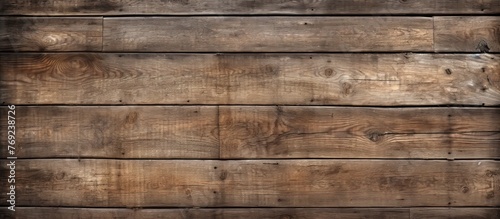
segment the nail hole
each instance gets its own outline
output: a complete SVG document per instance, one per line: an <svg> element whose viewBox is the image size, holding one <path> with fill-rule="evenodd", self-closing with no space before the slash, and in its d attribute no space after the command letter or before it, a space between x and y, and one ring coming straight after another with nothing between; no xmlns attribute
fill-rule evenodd
<svg viewBox="0 0 500 219"><path fill-rule="evenodd" d="M446 74L451 75L452 73L452 71L451 70L447 68L446 71L445 69Z"/></svg>
<svg viewBox="0 0 500 219"><path fill-rule="evenodd" d="M215 169L217 169L216 165L214 168Z"/></svg>

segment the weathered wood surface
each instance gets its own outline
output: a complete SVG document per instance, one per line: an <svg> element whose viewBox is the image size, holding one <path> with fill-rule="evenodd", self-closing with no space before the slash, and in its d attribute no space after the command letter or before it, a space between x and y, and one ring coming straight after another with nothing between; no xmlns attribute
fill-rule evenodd
<svg viewBox="0 0 500 219"><path fill-rule="evenodd" d="M409 209L401 208L394 209L388 208L216 208L218 209L210 208L166 209L131 209L109 208L59 208L37 207L18 207L16 213L17 218L28 219L38 219L42 218L63 219L104 218L137 219L155 219L159 218L178 219L184 219L188 218L197 219L205 219L209 218L218 219L293 219L358 219L405 218L409 219ZM0 211L0 218L10 218L11 214L5 211Z"/></svg>
<svg viewBox="0 0 500 219"><path fill-rule="evenodd" d="M217 0L213 1L199 0L181 0L175 1L153 0L147 1L125 0L103 0L99 1L85 0L58 1L54 0L37 1L20 0L2 0L0 4L0 15L107 15L152 14L157 15L161 14L168 15L209 14L313 14L339 15L344 14L367 14L371 15L378 14L489 14L500 13L500 3L496 0L471 1L467 0L422 0L416 1L396 0L367 0L363 1L341 0L318 0L314 1L304 0L295 1L271 0Z"/></svg>
<svg viewBox="0 0 500 219"><path fill-rule="evenodd" d="M220 106L220 120L221 158L387 158L421 158L425 159L440 158L500 158L500 109L496 108L358 108L332 107L296 107L292 106L274 107L260 107L256 106L240 107L230 107Z"/></svg>
<svg viewBox="0 0 500 219"><path fill-rule="evenodd" d="M235 219L247 219L251 218L268 219L290 219L294 218L301 219L378 219L382 218L407 219L442 219L446 218L481 219L496 219L500 217L500 209L496 208L397 208L393 209L389 208L216 208L196 208L176 209L172 208L168 209L134 209L112 208L68 208L46 207L18 207L15 214L4 210L0 211L0 218L40 219L40 218L63 219L106 218L135 219L153 219L162 218L177 219L196 218L203 219L207 218L222 219L226 218Z"/></svg>
<svg viewBox="0 0 500 219"><path fill-rule="evenodd" d="M104 18L103 41L103 51L133 52L140 51L165 52L325 52L342 51L346 52L361 51L433 51L433 19L428 17L275 17L271 19L266 17L126 17Z"/></svg>
<svg viewBox="0 0 500 219"><path fill-rule="evenodd" d="M500 109L490 108L360 108L338 107L229 107L221 106L218 114L217 107L183 106L166 107L154 106L121 106L93 107L81 106L75 107L57 106L29 107L17 106L17 116L18 156L24 158L53 158L57 157L96 158L219 158L219 154L225 159L232 158L401 158L446 159L475 158L479 159L500 158ZM0 127L5 127L6 118L0 118ZM0 156L7 157L6 151L0 151ZM6 115L6 108L1 108L0 113ZM219 135L221 144L219 153Z"/></svg>
<svg viewBox="0 0 500 219"><path fill-rule="evenodd" d="M325 105L428 105L445 104L500 105L500 56L493 54L232 54L105 54L90 53L55 54L0 54L0 102L16 104L278 104Z"/></svg>
<svg viewBox="0 0 500 219"><path fill-rule="evenodd" d="M413 208L410 209L411 215L410 219L443 219L447 218L460 219L495 219L500 218L500 208Z"/></svg>
<svg viewBox="0 0 500 219"><path fill-rule="evenodd" d="M16 115L17 156L24 158L70 157L79 158L95 157L104 158L219 158L219 146L217 120L217 107L198 106L170 107L149 106L145 107L127 106L99 107L71 106L27 107L17 106ZM0 130L7 130L7 118L2 116ZM7 157L7 150L0 150L1 157ZM0 110L1 115L7 115L6 106Z"/></svg>
<svg viewBox="0 0 500 219"><path fill-rule="evenodd" d="M191 206L212 207L238 206L257 207L358 207L458 206L500 206L500 174L500 163L495 161L424 161L350 160L262 160L230 161L208 160L120 160L102 159L98 160L86 159L29 159L16 161L16 202L18 206L28 207L33 206L130 207L187 207ZM1 170L6 172L6 160L2 160ZM3 186L0 192L5 193L8 186Z"/></svg>
<svg viewBox="0 0 500 219"><path fill-rule="evenodd" d="M500 52L500 16L482 16L478 17L470 16L463 16L459 17L455 16L449 17L435 17L434 20L435 36L434 40L435 50L439 52L447 52L451 51L466 52ZM496 3L500 4L500 0Z"/></svg>
<svg viewBox="0 0 500 219"><path fill-rule="evenodd" d="M102 51L102 17L66 17L62 18L58 17L0 17L0 51Z"/></svg>

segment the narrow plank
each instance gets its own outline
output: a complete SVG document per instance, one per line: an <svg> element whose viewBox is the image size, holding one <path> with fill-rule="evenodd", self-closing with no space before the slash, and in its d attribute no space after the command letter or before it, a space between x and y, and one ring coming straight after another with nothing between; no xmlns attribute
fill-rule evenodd
<svg viewBox="0 0 500 219"><path fill-rule="evenodd" d="M150 219L164 218L175 219L197 218L201 219L208 218L221 219L225 218L236 219L246 219L250 218L269 219L290 219L294 218L307 219L368 219L391 218L409 218L409 209L395 208L397 209L383 208L216 208L218 209L211 208L205 209L201 208L173 209L131 209L109 208L59 208L37 207L18 207L15 214L17 218L30 219L48 218L55 219L105 218L112 218L131 219L135 218ZM8 216L13 215L8 212L0 212L0 218L8 218Z"/></svg>
<svg viewBox="0 0 500 219"><path fill-rule="evenodd" d="M495 219L500 218L500 208L413 208L409 211L411 212L411 219L441 219L445 218L462 219Z"/></svg>
<svg viewBox="0 0 500 219"><path fill-rule="evenodd" d="M63 54L0 54L0 61L6 64L0 65L0 103L27 104L271 104L392 106L397 105L426 105L447 104L500 105L500 56L493 54L263 54L115 54L80 53Z"/></svg>
<svg viewBox="0 0 500 219"><path fill-rule="evenodd" d="M24 158L53 158L58 157L91 158L219 158L219 152L217 117L217 108L204 106L181 106L166 107L154 106L142 107L132 106L90 107L78 106L68 107L60 106L38 107L30 107L16 106L16 116L17 156ZM6 116L0 116L0 130L7 130ZM0 157L7 157L7 150L0 150ZM7 115L7 107L2 107L0 115ZM3 136L2 140L8 141Z"/></svg>
<svg viewBox="0 0 500 219"><path fill-rule="evenodd" d="M385 207L434 206L438 207L455 206L500 206L500 196L494 195L500 193L500 163L496 161L445 161L361 160L261 160L230 161L210 160L170 160L54 159L24 159L16 161L16 200L19 207L71 206L92 207L285 207ZM7 170L6 160L2 160L1 171ZM0 190L5 194L7 187L3 186Z"/></svg>
<svg viewBox="0 0 500 219"><path fill-rule="evenodd" d="M500 52L500 17L496 16L482 16L478 17L470 16L449 16L447 17L434 17L435 35L435 51L440 52ZM500 4L500 1L496 3Z"/></svg>
<svg viewBox="0 0 500 219"><path fill-rule="evenodd" d="M214 1L196 0L165 1L157 0L144 1L128 0L115 1L111 0L103 0L99 1L85 0L60 1L52 0L40 1L18 0L5 0L0 3L0 15L133 15L137 14L172 15L205 14L209 15L214 14L324 14L332 15L355 14L367 14L371 15L378 14L491 14L500 13L500 3L495 0L472 1L466 0L421 0L417 1L369 0L362 1L342 0L331 1L327 0L317 0L313 1L303 0L286 1L280 0L218 0Z"/></svg>
<svg viewBox="0 0 500 219"><path fill-rule="evenodd" d="M133 52L140 51L163 52L323 52L384 51L433 51L433 26L432 18L426 17L272 17L272 20L268 17L116 17L112 18L104 18L103 47L104 51Z"/></svg>
<svg viewBox="0 0 500 219"><path fill-rule="evenodd" d="M10 17L0 17L0 51L102 51L102 17Z"/></svg>
<svg viewBox="0 0 500 219"><path fill-rule="evenodd" d="M420 158L424 159L441 158L453 159L458 158L487 158L500 159L500 109L496 108L365 108L337 107L258 107L254 106L242 107L228 107L220 106L220 121L221 157L231 159L238 158Z"/></svg>

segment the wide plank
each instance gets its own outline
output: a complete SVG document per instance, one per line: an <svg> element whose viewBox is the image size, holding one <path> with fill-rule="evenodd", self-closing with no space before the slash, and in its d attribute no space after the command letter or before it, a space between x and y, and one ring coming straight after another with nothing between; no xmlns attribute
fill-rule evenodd
<svg viewBox="0 0 500 219"><path fill-rule="evenodd" d="M496 159L500 158L500 109L496 108L363 108L341 107L316 107L282 106L273 107L261 106L237 106L231 107L221 106L219 114L221 150L221 158L229 159L256 158L411 158L428 159L439 158L443 159L478 158Z"/></svg>
<svg viewBox="0 0 500 219"><path fill-rule="evenodd" d="M427 0L411 1L401 0L397 1L391 0L366 0L362 1L342 0L317 0L313 1L305 0L213 0L209 1L203 0L151 0L147 1L127 0L102 0L98 1L86 0L59 1L53 0L35 1L25 0L2 0L0 4L0 15L134 15L138 14L145 15L151 14L158 15L187 15L191 14L202 15L235 14L302 14L317 15L324 14L329 15L362 14L370 15L379 14L491 14L500 13L500 3L496 0L471 1L467 0Z"/></svg>
<svg viewBox="0 0 500 219"><path fill-rule="evenodd" d="M102 51L102 17L0 17L0 51L94 51Z"/></svg>
<svg viewBox="0 0 500 219"><path fill-rule="evenodd" d="M5 211L0 211L0 218L9 218L15 215L17 218L30 219L38 219L42 218L61 219L101 218L139 219L155 219L159 218L178 219L205 219L209 218L218 219L222 219L226 218L231 219L291 219L295 218L306 219L367 219L394 218L409 219L409 209L399 208L301 208L191 208L177 209L173 208L167 209L133 209L111 208L67 208L45 207L18 207L15 214Z"/></svg>
<svg viewBox="0 0 500 219"><path fill-rule="evenodd" d="M461 219L496 219L500 218L500 208L413 208L410 209L411 215L410 219L442 219L446 218Z"/></svg>
<svg viewBox="0 0 500 219"><path fill-rule="evenodd" d="M457 206L500 206L500 200L500 169L499 161L434 161L388 160L246 160L242 161L198 160L154 160L72 159L17 159L16 164L16 204L20 207L70 206L91 207L252 207L385 207L434 206L438 207ZM0 170L7 171L7 160L2 160ZM0 191L5 194L8 186L1 186Z"/></svg>
<svg viewBox="0 0 500 219"><path fill-rule="evenodd" d="M203 106L114 106L110 107L74 106L56 106L38 107L16 106L16 128L17 156L23 158L50 158L61 157L86 158L219 158L219 153L217 107ZM0 130L7 130L7 107L1 107L0 112L0 126ZM0 150L0 156L7 157L7 150ZM7 142L5 135L1 140Z"/></svg>
<svg viewBox="0 0 500 219"><path fill-rule="evenodd" d="M434 41L435 51L440 52L500 52L500 16L449 16L445 17L434 17L435 36ZM496 3L500 4L500 0Z"/></svg>
<svg viewBox="0 0 500 219"><path fill-rule="evenodd" d="M426 17L287 17L280 16L276 17L195 17L104 17L103 42L103 50L117 52L144 52L148 51L153 52L312 52L397 51L433 51L433 23L432 18Z"/></svg>
<svg viewBox="0 0 500 219"><path fill-rule="evenodd" d="M281 54L260 53L256 54L156 54L72 53L50 54L21 54L7 53L0 55L0 103L7 104L273 104L386 106L409 105L441 105L445 104L492 105L500 105L500 56L495 54Z"/></svg>

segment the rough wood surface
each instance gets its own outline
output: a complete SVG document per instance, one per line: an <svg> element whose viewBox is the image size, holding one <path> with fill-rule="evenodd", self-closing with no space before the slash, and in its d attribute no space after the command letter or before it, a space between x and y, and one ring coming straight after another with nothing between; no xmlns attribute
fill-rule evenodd
<svg viewBox="0 0 500 219"><path fill-rule="evenodd" d="M433 19L428 17L272 17L217 17L119 17L117 18L104 18L103 47L104 51L133 52L139 51L166 52L324 52L343 51L347 52L360 51L433 51Z"/></svg>
<svg viewBox="0 0 500 219"><path fill-rule="evenodd" d="M43 158L65 157L84 158L93 157L110 158L219 158L219 147L217 121L217 107L195 106L173 107L148 106L141 107L129 106L96 107L74 106L67 106L29 107L17 106L16 115L17 157L30 158L36 157ZM7 117L1 116L0 130L7 130ZM0 115L7 115L7 107L2 107ZM0 150L1 157L7 157L7 150Z"/></svg>
<svg viewBox="0 0 500 219"><path fill-rule="evenodd" d="M455 16L450 17L434 17L435 37L435 50L439 52L448 52L452 51L465 52L500 52L500 16L480 16L476 17L472 16L463 16L459 17ZM496 3L500 5L500 1Z"/></svg>
<svg viewBox="0 0 500 219"><path fill-rule="evenodd" d="M500 105L500 56L493 54L222 54L106 54L88 53L56 54L28 54L0 54L0 102L17 104L279 104L326 105L428 105L445 104Z"/></svg>
<svg viewBox="0 0 500 219"><path fill-rule="evenodd" d="M221 158L237 158L421 158L425 159L438 158L500 158L500 109L470 108L356 108L334 107L260 107L256 106L240 107L228 107L220 106L220 120Z"/></svg>
<svg viewBox="0 0 500 219"><path fill-rule="evenodd" d="M461 219L495 219L500 218L500 208L413 208L410 209L411 215L410 219L442 219L446 218Z"/></svg>
<svg viewBox="0 0 500 219"><path fill-rule="evenodd" d="M41 17L0 17L0 51L102 51L102 18L98 17Z"/></svg>
<svg viewBox="0 0 500 219"><path fill-rule="evenodd" d="M202 208L172 209L130 209L108 208L59 208L37 207L18 207L15 215L21 219L38 219L42 218L59 219L107 218L134 219L155 219L159 218L178 219L205 219L209 218L218 219L296 219L369 219L394 218L409 219L409 209L373 208L216 208L218 209L210 208L206 209ZM0 218L9 218L12 214L0 211Z"/></svg>
<svg viewBox="0 0 500 219"><path fill-rule="evenodd" d="M496 0L471 1L467 0L422 0L414 1L398 0L367 0L363 1L341 0L317 0L313 1L305 0L214 0L210 1L202 0L151 0L147 1L127 0L102 0L98 1L86 0L59 1L53 0L36 1L24 0L2 0L0 4L0 15L96 15L157 14L174 15L197 14L309 14L326 14L330 15L341 14L367 14L371 15L378 14L489 14L500 13L500 3Z"/></svg>
<svg viewBox="0 0 500 219"><path fill-rule="evenodd" d="M68 159L29 159L16 161L16 203L23 207L38 206L125 207L187 207L191 206L210 207L242 206L251 207L356 207L461 206L500 206L500 198L500 168L499 161L429 161L345 160L262 160L229 161L209 160L156 160ZM6 172L6 160L2 160L1 170ZM2 186L1 192L6 193L7 186Z"/></svg>
<svg viewBox="0 0 500 219"><path fill-rule="evenodd" d="M18 156L25 158L42 158L67 157L90 158L94 157L111 158L219 158L219 131L218 127L220 123L221 153L222 158L422 158L500 158L500 124L500 109L456 108L390 108L308 107L220 107L219 118L216 107L184 106L170 107L134 106L86 107L66 107L62 106L30 107L18 106L17 115ZM0 118L1 127L5 127L6 118ZM0 113L6 115L6 108L1 108ZM0 151L0 156L7 156L6 151Z"/></svg>

